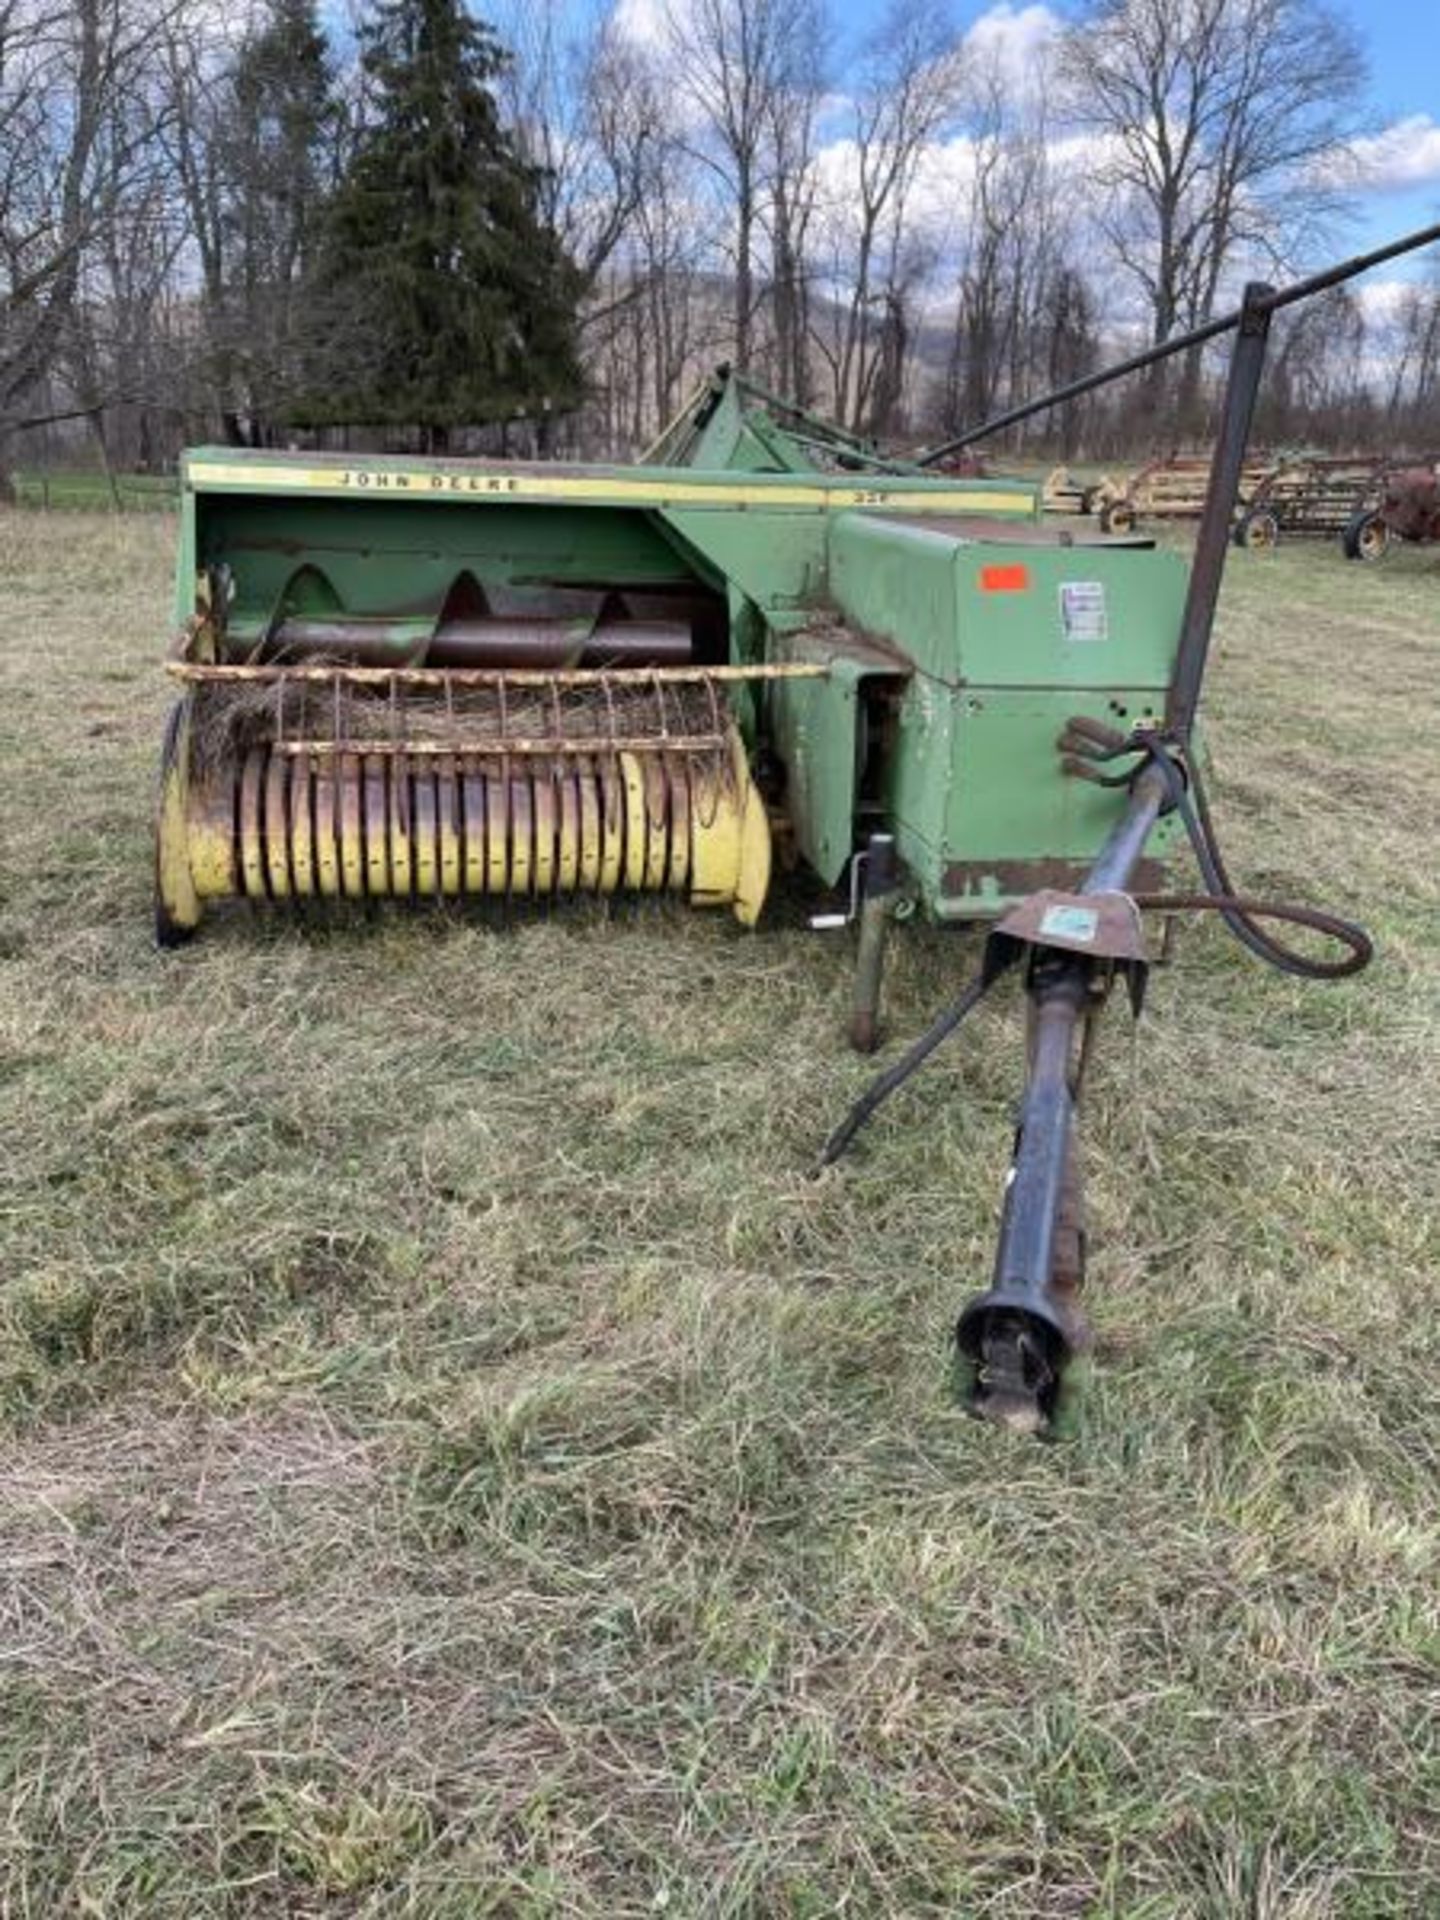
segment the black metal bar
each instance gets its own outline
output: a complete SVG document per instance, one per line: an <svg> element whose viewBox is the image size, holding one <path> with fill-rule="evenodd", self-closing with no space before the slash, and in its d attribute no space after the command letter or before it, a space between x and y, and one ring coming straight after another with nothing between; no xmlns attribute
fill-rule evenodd
<svg viewBox="0 0 1440 1920"><path fill-rule="evenodd" d="M1010 1174L1007 1182L990 1289L966 1304L955 1329L958 1349L977 1371L976 1410L1034 1431L1051 1425L1063 1370L1086 1336L1078 1307L1052 1285L1056 1236L1076 1115L1072 1065L1076 1034L1089 1006L1096 962L1082 955L1041 949L1032 958L1028 988L1032 1011L1032 1046ZM1151 765L1137 776L1126 809L1088 869L1085 892L1125 889L1169 794L1164 777Z"/></svg>
<svg viewBox="0 0 1440 1920"><path fill-rule="evenodd" d="M1245 290L1228 372L1221 429L1216 444L1191 567L1179 641L1167 697L1166 720L1168 730L1179 741L1188 741L1200 695L1242 476L1244 459L1265 361L1274 290L1264 283L1250 283Z"/></svg>
<svg viewBox="0 0 1440 1920"><path fill-rule="evenodd" d="M1126 810L1103 843L1087 874L1085 888L1086 892L1106 892L1125 888L1144 850L1148 837L1168 799L1169 791L1163 776L1152 767L1146 767L1132 786Z"/></svg>
<svg viewBox="0 0 1440 1920"><path fill-rule="evenodd" d="M992 1285L1002 1295L1034 1301L1050 1301L1054 1243L1074 1106L1070 1075L1075 1033L1088 995L1090 962L1065 960L1055 964L1052 976L1031 995L1034 1014L1029 1068L1011 1176L1006 1191Z"/></svg>
<svg viewBox="0 0 1440 1920"><path fill-rule="evenodd" d="M1238 326L1245 310L1243 306L1126 359L1010 409L918 456L915 464L925 467L1008 427L1175 354L1197 347ZM1401 255L1440 240L1440 222L1280 289L1269 289L1265 310L1271 313L1330 288Z"/></svg>

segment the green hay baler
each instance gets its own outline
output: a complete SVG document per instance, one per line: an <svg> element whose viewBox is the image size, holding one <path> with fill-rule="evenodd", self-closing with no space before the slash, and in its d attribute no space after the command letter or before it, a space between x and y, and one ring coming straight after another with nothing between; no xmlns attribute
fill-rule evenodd
<svg viewBox="0 0 1440 1920"><path fill-rule="evenodd" d="M777 836L826 884L847 889L860 929L852 1039L874 1045L885 933L897 916L993 924L981 975L831 1139L829 1158L1004 970L1020 966L1032 1006L1027 1080L993 1286L961 1316L958 1335L975 1409L1032 1431L1053 1426L1066 1362L1086 1340L1076 1298L1085 1260L1075 1110L1092 1021L1118 978L1139 1005L1147 960L1139 912L1151 904L1216 906L1269 959L1282 952L1228 885L1194 789L1193 720L1269 313L1296 294L1251 288L1239 321L1227 409L1194 567L1151 543L1041 523L1037 488L1016 481L935 478L723 373L706 383L641 466L617 468L200 450L185 461L173 674L181 685L164 744L157 850L157 931L163 945L188 938L211 902L503 898L666 890L754 923L763 908ZM1170 901L1157 895L1163 856L1183 826L1200 852L1205 894ZM1351 971L1369 950L1357 929L1307 916L1351 945L1340 963L1293 960L1294 970Z"/></svg>

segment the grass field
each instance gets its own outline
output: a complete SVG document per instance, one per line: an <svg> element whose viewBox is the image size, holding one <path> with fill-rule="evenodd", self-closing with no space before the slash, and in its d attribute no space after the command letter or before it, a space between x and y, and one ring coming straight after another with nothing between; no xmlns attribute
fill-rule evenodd
<svg viewBox="0 0 1440 1920"><path fill-rule="evenodd" d="M8 1915L1021 1916L1287 1920L1440 1914L1440 1332L1440 752L1440 553L1403 552L1371 570L1302 544L1233 565L1211 703L1217 808L1245 880L1354 911L1376 931L1380 959L1360 984L1311 987L1262 972L1211 926L1187 933L1136 1034L1115 1010L1091 1091L1085 1141L1096 1236L1089 1298L1102 1356L1078 1438L1049 1448L970 1423L949 1398L947 1333L958 1303L985 1279L1021 1043L1013 1001L986 1010L829 1176L808 1178L818 1142L870 1071L842 1047L848 945L808 933L783 899L760 935L664 906L320 923L219 917L191 950L162 957L149 944L149 784L166 696L168 520L26 513L0 519L0 1625L0 1912ZM969 965L968 945L912 928L898 945L889 1009L897 1038L913 1035Z"/></svg>
<svg viewBox="0 0 1440 1920"><path fill-rule="evenodd" d="M106 511L118 506L122 511L173 511L177 500L178 481L175 475L115 474L113 486L103 473L87 470L47 471L23 469L13 476L17 503L20 507L59 510Z"/></svg>

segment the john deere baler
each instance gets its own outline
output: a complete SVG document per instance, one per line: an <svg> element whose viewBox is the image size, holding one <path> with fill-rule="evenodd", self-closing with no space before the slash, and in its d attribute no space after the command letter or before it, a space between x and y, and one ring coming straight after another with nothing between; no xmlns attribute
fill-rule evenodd
<svg viewBox="0 0 1440 1920"><path fill-rule="evenodd" d="M767 890L771 816L784 819L806 861L833 884L869 833L887 829L915 900L940 920L993 915L1020 894L1076 878L1122 802L1116 794L1064 777L1053 743L1076 711L1119 726L1155 715L1163 703L1185 583L1180 561L1142 545L1075 544L1041 525L1031 487L890 475L739 473L710 466L613 470L242 454L196 452L185 464L176 674L184 691L167 739L158 867L161 940L190 933L208 901L549 896L666 889L755 921ZM763 802L750 767L770 769Z"/></svg>
<svg viewBox="0 0 1440 1920"><path fill-rule="evenodd" d="M185 462L174 675L181 687L164 744L157 844L157 930L167 946L193 933L208 903L489 897L520 900L666 890L754 923L764 905L777 830L826 884L845 885L859 933L851 1040L875 1045L885 931L904 909L941 922L992 921L976 977L865 1094L824 1147L827 1164L1004 974L1019 973L1028 1001L1025 1073L991 1283L961 1311L955 1336L973 1410L1027 1432L1053 1429L1069 1362L1088 1340L1077 1297L1086 1263L1077 1113L1095 1022L1117 980L1138 1012L1148 971L1143 912L1208 910L1270 965L1315 979L1356 973L1371 956L1365 932L1332 914L1238 895L1218 850L1193 732L1271 315L1440 234L1434 228L1282 291L1252 284L1237 312L997 417L915 463L894 458L727 373L706 382L641 465L626 469L199 451ZM1037 489L1019 481L935 478L927 463L1043 408L1233 329L1233 347L1210 483L1190 566L1150 542L1041 525ZM1182 830L1200 873L1194 892L1158 894L1158 860ZM1280 919L1339 943L1339 958L1284 944L1262 923Z"/></svg>

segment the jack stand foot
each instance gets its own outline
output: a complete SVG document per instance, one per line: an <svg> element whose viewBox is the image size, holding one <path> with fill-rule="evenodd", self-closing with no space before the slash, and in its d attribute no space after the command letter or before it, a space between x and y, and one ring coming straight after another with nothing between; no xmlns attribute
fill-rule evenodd
<svg viewBox="0 0 1440 1920"><path fill-rule="evenodd" d="M885 947L896 900L897 867L894 837L879 832L870 837L865 855L864 891L859 918L859 947L849 1033L850 1046L859 1053L872 1053L880 1042L879 1013Z"/></svg>

